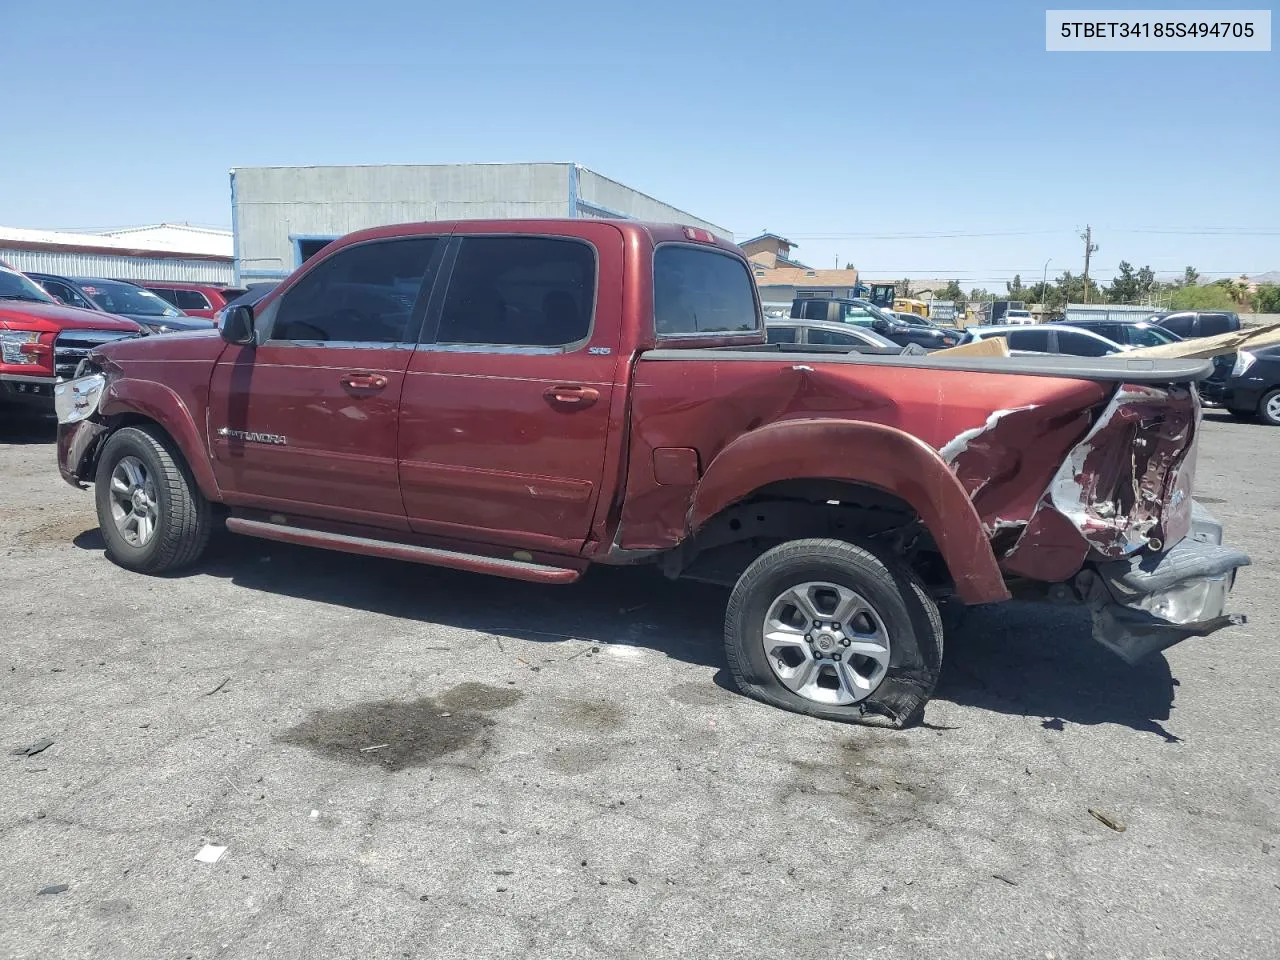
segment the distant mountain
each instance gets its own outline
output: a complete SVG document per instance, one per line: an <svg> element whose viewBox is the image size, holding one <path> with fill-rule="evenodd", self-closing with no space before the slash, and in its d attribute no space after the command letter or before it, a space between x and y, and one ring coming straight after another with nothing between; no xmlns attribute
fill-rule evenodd
<svg viewBox="0 0 1280 960"><path fill-rule="evenodd" d="M1252 275L1248 278L1252 283L1263 284L1280 284L1280 270L1274 270L1263 274Z"/></svg>

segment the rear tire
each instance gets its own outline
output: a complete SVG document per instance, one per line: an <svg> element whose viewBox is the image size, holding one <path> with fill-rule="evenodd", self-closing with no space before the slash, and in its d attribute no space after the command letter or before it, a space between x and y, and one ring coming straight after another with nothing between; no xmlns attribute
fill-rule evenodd
<svg viewBox="0 0 1280 960"><path fill-rule="evenodd" d="M729 669L739 689L750 697L787 710L835 721L902 728L919 721L939 679L943 648L943 628L937 607L916 574L893 558L883 558L862 547L833 539L810 539L787 542L764 553L747 568L732 591L726 615L725 642Z"/></svg>
<svg viewBox="0 0 1280 960"><path fill-rule="evenodd" d="M1273 389L1264 395L1259 403L1257 412L1260 419L1265 423L1272 426L1280 426L1280 389Z"/></svg>
<svg viewBox="0 0 1280 960"><path fill-rule="evenodd" d="M153 575L177 570L197 561L207 546L212 525L211 505L199 490L182 456L172 449L170 439L155 427L124 427L111 435L104 446L95 475L95 498L99 522L109 560L127 569Z"/></svg>

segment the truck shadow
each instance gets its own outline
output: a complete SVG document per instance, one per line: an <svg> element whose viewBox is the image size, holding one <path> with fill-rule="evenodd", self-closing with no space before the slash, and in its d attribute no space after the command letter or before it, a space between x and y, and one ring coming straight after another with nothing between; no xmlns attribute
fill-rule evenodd
<svg viewBox="0 0 1280 960"><path fill-rule="evenodd" d="M1066 724L1088 725L1114 723L1157 735L1171 743L1181 741L1161 724L1170 717L1176 684L1164 655L1154 655L1132 667L1092 640L1089 614L1082 608L1013 602L970 609L961 626L947 635L943 673L934 698L1006 714L1041 717L1045 729L1062 731Z"/></svg>
<svg viewBox="0 0 1280 960"><path fill-rule="evenodd" d="M205 562L185 576L212 575L248 589L548 645L575 639L589 644L638 646L715 672L714 682L733 690L722 648L722 622L727 590L685 581L670 582L650 568L595 568L577 585L554 587L225 535L215 537ZM1065 724L1118 724L1176 741L1160 724L1169 718L1175 682L1162 655L1131 668L1092 641L1086 612L1071 608L1011 603L971 610L961 629L948 634L943 676L934 698L1004 714L1040 717L1047 729L1062 730ZM96 553L104 548L97 529L76 537L76 546Z"/></svg>
<svg viewBox="0 0 1280 960"><path fill-rule="evenodd" d="M57 423L53 418L38 418L19 416L0 408L0 444L15 445L46 445L56 441Z"/></svg>

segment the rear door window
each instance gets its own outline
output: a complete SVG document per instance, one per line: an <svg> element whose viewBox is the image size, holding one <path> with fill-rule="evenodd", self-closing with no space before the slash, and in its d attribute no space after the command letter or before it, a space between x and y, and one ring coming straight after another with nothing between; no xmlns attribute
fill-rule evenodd
<svg viewBox="0 0 1280 960"><path fill-rule="evenodd" d="M654 254L654 295L655 329L659 336L740 333L756 331L761 327L754 292L754 280L741 259L718 251L674 244L658 246Z"/></svg>
<svg viewBox="0 0 1280 960"><path fill-rule="evenodd" d="M1195 337L1195 315L1190 313L1168 315L1160 321L1160 326L1181 337Z"/></svg>
<svg viewBox="0 0 1280 960"><path fill-rule="evenodd" d="M1202 336L1212 336L1232 332L1235 328L1229 315L1224 313L1205 313L1200 315L1200 332Z"/></svg>
<svg viewBox="0 0 1280 960"><path fill-rule="evenodd" d="M1042 352L1050 352L1050 343L1049 339L1050 331L1044 330L1029 329L1011 331L1003 335L1007 337L1008 345L1011 350Z"/></svg>
<svg viewBox="0 0 1280 960"><path fill-rule="evenodd" d="M300 279L284 296L273 323L271 339L339 344L356 343L404 343L417 341L417 330L409 327L415 304L435 262L434 255L442 241L434 237L401 239L362 244L348 248L326 259Z"/></svg>
<svg viewBox="0 0 1280 960"><path fill-rule="evenodd" d="M864 340L852 334L811 327L808 331L808 343L817 344L859 346L867 345Z"/></svg>
<svg viewBox="0 0 1280 960"><path fill-rule="evenodd" d="M797 343L797 328L793 326L783 326L771 325L767 327L767 339L769 343Z"/></svg>
<svg viewBox="0 0 1280 960"><path fill-rule="evenodd" d="M169 301L182 310L209 310L211 306L207 298L201 292L184 290L173 290L174 298Z"/></svg>
<svg viewBox="0 0 1280 960"><path fill-rule="evenodd" d="M596 262L594 248L579 240L525 236L503 237L467 237L462 239L443 309L436 342L448 344L563 346L586 340L590 332L595 302Z"/></svg>
<svg viewBox="0 0 1280 960"><path fill-rule="evenodd" d="M1073 331L1057 330L1057 349L1059 353L1087 357L1101 357L1117 351L1102 340L1087 335L1083 333Z"/></svg>
<svg viewBox="0 0 1280 960"><path fill-rule="evenodd" d="M147 287L151 292L163 299L167 302L174 306L179 306L178 302L177 291L173 289L164 287Z"/></svg>

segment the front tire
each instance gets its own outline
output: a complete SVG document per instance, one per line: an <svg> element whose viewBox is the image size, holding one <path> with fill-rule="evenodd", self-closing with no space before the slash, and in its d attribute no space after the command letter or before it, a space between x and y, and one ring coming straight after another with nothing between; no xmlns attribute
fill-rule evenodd
<svg viewBox="0 0 1280 960"><path fill-rule="evenodd" d="M1264 395L1260 401L1258 408L1258 415L1264 423L1273 426L1280 426L1280 389L1273 389Z"/></svg>
<svg viewBox="0 0 1280 960"><path fill-rule="evenodd" d="M182 456L171 450L170 441L159 429L150 427L126 427L110 435L103 449L95 475L95 503L108 558L126 569L153 575L176 570L198 561L207 545L212 525L212 508L197 486Z"/></svg>
<svg viewBox="0 0 1280 960"><path fill-rule="evenodd" d="M764 553L746 569L731 594L726 615L725 642L729 669L740 690L753 698L790 711L836 721L904 727L920 720L942 669L943 629L937 606L914 573L898 562L842 540L810 539L787 542Z"/></svg>

